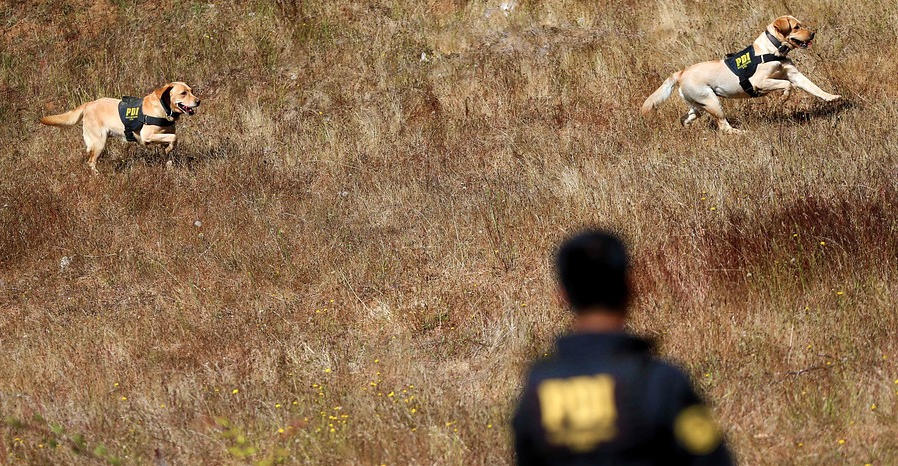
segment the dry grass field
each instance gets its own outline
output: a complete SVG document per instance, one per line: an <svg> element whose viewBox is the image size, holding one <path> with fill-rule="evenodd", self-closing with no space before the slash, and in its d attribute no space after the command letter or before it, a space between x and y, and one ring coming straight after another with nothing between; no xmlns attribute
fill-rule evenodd
<svg viewBox="0 0 898 466"><path fill-rule="evenodd" d="M886 0L726 1L447 0L275 1L0 0L0 418L0 464L226 464L486 465L511 463L509 417L528 361L548 351L568 320L554 296L551 259L557 241L586 224L611 227L627 237L635 254L637 289L631 328L659 340L661 354L684 365L712 404L742 465L894 465L898 463L898 112L898 6ZM675 97L650 119L639 117L640 104L673 70L743 48L777 15L793 14L819 30L813 49L792 55L801 70L822 88L845 96L843 104L826 104L798 90L783 106L774 98L724 102L731 122L747 135L718 135L707 116L686 131L678 123L686 106ZM174 157L112 140L93 177L82 158L80 128L44 128L37 120L102 96L141 95L170 80L186 80L204 102L197 115L178 122L179 148Z"/></svg>

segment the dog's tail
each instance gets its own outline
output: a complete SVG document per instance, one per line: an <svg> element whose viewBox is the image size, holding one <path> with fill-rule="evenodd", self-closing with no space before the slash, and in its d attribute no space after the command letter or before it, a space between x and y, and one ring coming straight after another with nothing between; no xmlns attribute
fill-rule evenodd
<svg viewBox="0 0 898 466"><path fill-rule="evenodd" d="M659 88L655 91L647 98L642 106L641 111L642 115L646 115L652 111L658 106L669 98L675 86L678 82L683 71L678 71L669 76Z"/></svg>
<svg viewBox="0 0 898 466"><path fill-rule="evenodd" d="M71 126L77 124L82 120L83 112L87 105L86 103L66 113L48 116L39 119L42 124L54 126Z"/></svg>

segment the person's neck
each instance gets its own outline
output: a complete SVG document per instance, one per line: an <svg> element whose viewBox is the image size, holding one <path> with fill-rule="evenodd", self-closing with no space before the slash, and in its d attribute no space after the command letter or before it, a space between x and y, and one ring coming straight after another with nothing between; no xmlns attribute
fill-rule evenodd
<svg viewBox="0 0 898 466"><path fill-rule="evenodd" d="M577 313L573 323L573 332L578 334L587 333L614 333L623 332L625 328L625 315L608 309L600 308L592 308L590 309L584 309Z"/></svg>

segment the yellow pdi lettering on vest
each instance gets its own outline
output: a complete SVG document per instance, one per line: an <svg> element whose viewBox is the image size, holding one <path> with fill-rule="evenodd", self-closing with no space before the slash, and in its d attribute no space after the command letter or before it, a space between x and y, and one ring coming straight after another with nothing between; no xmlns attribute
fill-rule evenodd
<svg viewBox="0 0 898 466"><path fill-rule="evenodd" d="M594 376L583 376L566 379L551 379L543 381L538 387L542 418L542 424L547 434L547 440L552 444L566 446L575 451L588 451L601 443L614 439L617 434L617 413L614 395L615 379L609 375L602 374Z"/></svg>
<svg viewBox="0 0 898 466"><path fill-rule="evenodd" d="M751 60L750 53L746 53L736 58L736 61L735 61L737 68L742 69L747 67L751 62Z"/></svg>
<svg viewBox="0 0 898 466"><path fill-rule="evenodd" d="M133 119L133 118L137 118L139 113L139 107L132 107L126 109L126 118Z"/></svg>

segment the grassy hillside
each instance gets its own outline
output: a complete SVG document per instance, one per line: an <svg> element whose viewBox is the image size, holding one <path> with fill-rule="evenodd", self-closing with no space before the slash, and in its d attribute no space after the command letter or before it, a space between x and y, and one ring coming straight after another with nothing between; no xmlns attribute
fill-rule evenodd
<svg viewBox="0 0 898 466"><path fill-rule="evenodd" d="M637 261L633 330L659 339L663 355L684 364L713 405L743 465L885 465L898 463L898 137L893 127L898 118L898 11L890 1L860 0L851 8L830 1L782 2L594 1L271 1L215 2L57 0L0 2L0 414L0 464L359 464L509 464L509 417L527 361L548 351L568 316L554 299L550 256L557 241L583 225L610 226L628 237ZM642 102L673 70L747 46L776 15L791 13L819 29L813 49L793 53L800 70L824 89L845 96L843 104L825 104L799 91L782 106L775 97L724 103L732 124L749 132L743 136L719 136L708 117L684 131L678 121L686 106L674 98L648 121L637 114ZM102 96L142 95L171 80L187 81L204 103L197 115L178 122L179 149L171 161L159 151L111 141L94 177L84 163L80 130L43 127L36 120Z"/></svg>

